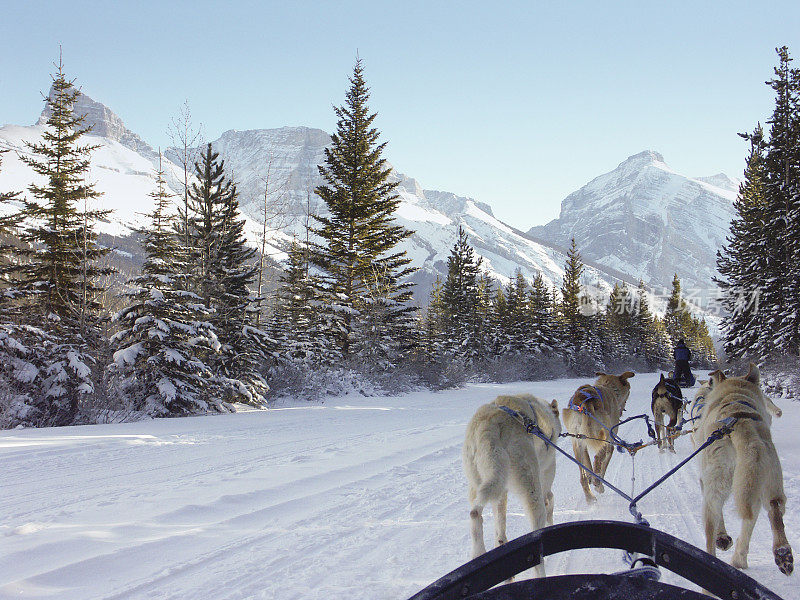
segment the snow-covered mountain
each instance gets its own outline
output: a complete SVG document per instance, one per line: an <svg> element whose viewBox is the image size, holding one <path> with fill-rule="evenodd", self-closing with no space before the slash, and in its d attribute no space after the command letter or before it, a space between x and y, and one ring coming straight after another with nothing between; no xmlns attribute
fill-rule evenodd
<svg viewBox="0 0 800 600"><path fill-rule="evenodd" d="M564 258L561 252L534 242L495 218L488 206L475 200L446 192L424 190L416 180L396 172L395 178L402 201L397 213L397 221L415 233L403 244L419 270L415 277L419 299L424 303L435 276L445 273L447 256L456 239L458 226L464 227L488 271L500 281L506 281L518 267L530 278L540 272L553 286L560 282ZM272 245L268 250L280 260L283 243L302 233L308 212L324 212L324 206L312 191L320 182L317 165L324 161L324 149L330 142L330 136L322 130L303 127L285 127L277 129L226 132L212 144L226 160L226 167L238 183L242 210L248 220L248 233L254 243L262 229L261 218L266 178L269 173L269 203L278 205L283 217L269 223L281 226L270 233ZM92 126L92 133L85 138L86 143L99 146L92 154L90 177L103 194L97 201L97 206L114 210L109 221L98 226L106 234L125 236L151 208L158 154L152 147L125 126L121 118L102 104L82 94L76 105L77 111L86 115L86 124ZM0 179L0 190L24 190L38 177L19 159L19 154L29 153L25 143L39 141L47 114L42 114L37 124L30 126L8 125L0 128L0 148L13 150L4 155ZM169 181L177 192L182 172L179 166L165 158L163 163ZM613 276L589 269L587 282L598 281L603 289ZM167 150L165 156L175 158L175 153Z"/></svg>
<svg viewBox="0 0 800 600"><path fill-rule="evenodd" d="M575 234L589 267L584 279L604 289L619 279L663 284L675 272L692 283L711 275L715 248L725 237L735 183L719 175L703 180L686 178L670 171L656 153L644 153L626 160L618 169L595 180L565 200L560 219L527 235L496 219L486 204L447 192L426 190L414 179L395 171L401 201L396 220L415 233L403 244L419 271L415 274L418 300L425 302L434 278L446 272L446 261L460 226L464 227L489 273L504 282L519 268L530 279L540 272L551 285L560 285L565 257L562 249ZM268 175L270 211L283 215L269 223L271 243L269 252L280 261L285 241L303 234L307 212L324 213L324 206L312 191L320 182L317 165L323 162L330 136L322 130L302 127L227 132L212 142L237 182L242 210L248 220L248 234L254 243L262 229L261 218ZM90 176L103 195L98 201L99 206L114 210L109 222L99 225L102 232L124 237L151 207L158 153L107 107L82 94L76 106L93 130L86 142L100 147L93 152ZM17 156L28 151L24 143L37 141L43 132L44 113L36 126L6 125L0 129L0 147L15 150L5 154L0 175L0 191L23 190L37 177ZM177 192L183 170L165 158L163 162L169 182ZM650 254L657 251L656 268L651 268ZM174 151L167 150L165 156L175 158Z"/></svg>
<svg viewBox="0 0 800 600"><path fill-rule="evenodd" d="M691 178L677 173L668 166L661 155L653 151L645 151L628 158L612 171L596 178L563 200L559 218L545 225L532 228L528 233L531 237L557 247L567 247L574 236L583 257L625 273L636 279L640 278L654 287L670 287L673 275L677 273L682 280L685 289L707 289L715 287L712 281L715 271L716 252L725 241L734 212L732 205L739 183L722 174L701 178Z"/></svg>

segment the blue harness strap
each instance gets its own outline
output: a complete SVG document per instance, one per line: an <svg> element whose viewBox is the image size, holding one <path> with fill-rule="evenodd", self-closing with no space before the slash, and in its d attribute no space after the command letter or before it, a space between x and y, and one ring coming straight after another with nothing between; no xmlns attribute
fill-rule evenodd
<svg viewBox="0 0 800 600"><path fill-rule="evenodd" d="M521 423L525 429L526 433L533 433L537 428L536 420L520 413L504 405L495 405L501 410L508 414L513 418ZM531 407L533 414L535 415L532 405Z"/></svg>
<svg viewBox="0 0 800 600"><path fill-rule="evenodd" d="M587 400L595 399L600 401L601 405L605 404L602 393L596 386L583 386L576 391L584 396L584 398L579 404L575 404L573 400L574 396L570 400L568 407L570 409L579 412L584 412L583 405Z"/></svg>

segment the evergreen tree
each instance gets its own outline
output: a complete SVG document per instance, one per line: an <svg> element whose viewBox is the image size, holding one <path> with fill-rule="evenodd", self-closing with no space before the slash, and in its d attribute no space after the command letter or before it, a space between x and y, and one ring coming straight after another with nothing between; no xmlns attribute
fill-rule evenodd
<svg viewBox="0 0 800 600"><path fill-rule="evenodd" d="M583 335L583 323L581 311L581 278L584 266L573 237L568 251L561 290L561 300L559 306L560 326L570 354L574 355L578 348Z"/></svg>
<svg viewBox="0 0 800 600"><path fill-rule="evenodd" d="M767 82L776 94L775 108L769 121L770 133L764 154L765 189L764 221L766 229L769 233L763 251L765 257L764 264L761 307L763 323L759 345L777 354L788 352L797 355L800 348L800 285L795 275L800 273L797 262L800 257L800 146L800 76L796 70L791 68L788 47L777 48L779 64L775 71L775 78Z"/></svg>
<svg viewBox="0 0 800 600"><path fill-rule="evenodd" d="M552 297L541 273L537 273L531 288L528 303L528 308L530 316L530 332L532 349L536 352L541 353L553 351L559 344L554 329L554 318L552 308Z"/></svg>
<svg viewBox="0 0 800 600"><path fill-rule="evenodd" d="M475 257L474 249L469 245L468 237L463 228L459 227L456 241L448 258L448 271L442 292L442 300L445 330L449 333L448 348L457 349L460 355L468 361L474 360L481 346L479 312L482 303L480 281L480 266L483 259Z"/></svg>
<svg viewBox="0 0 800 600"><path fill-rule="evenodd" d="M224 163L209 143L199 162L195 163L195 175L197 182L193 183L189 192L189 233L191 256L195 264L190 273L189 291L194 291L202 300L220 343L219 351L207 359L222 390L234 398L257 406L264 403L264 395L268 388L260 372L263 356L274 344L265 332L251 324L253 298L249 289L258 270L253 261L255 250L247 246L244 231L244 222L239 213L238 197L235 185L225 172Z"/></svg>
<svg viewBox="0 0 800 600"><path fill-rule="evenodd" d="M211 323L198 318L208 311L198 307L200 297L184 290L178 279L187 267L180 263L182 255L174 232L175 216L169 213L170 195L167 190L163 170L158 170L155 191L151 193L154 205L149 228L137 230L143 239L142 246L146 256L141 275L129 281L130 289L125 293L131 303L113 317L122 328L111 340L114 349L115 375L119 379L123 393L132 401L132 407L154 416L193 414L217 407L213 395L205 393L206 382L211 378L211 371L203 361L201 348L212 349L218 345Z"/></svg>
<svg viewBox="0 0 800 600"><path fill-rule="evenodd" d="M324 305L329 311L334 326L328 334L336 339L344 359L351 357L359 323L366 309L372 322L368 327L378 326L381 330L376 337L381 340L405 338L412 323L410 301L411 291L407 276L414 272L405 253L396 250L397 245L412 234L395 222L393 216L401 200L395 192L398 183L390 181L391 169L382 156L386 143L378 143L379 131L372 125L378 113L370 113L367 105L369 90L364 79L360 58L356 63L344 105L335 109L338 121L331 145L325 149L325 165L319 166L319 172L325 182L314 191L327 204L328 216L314 215L316 226L311 229L321 241L312 245L311 262L325 272L321 292ZM379 307L380 316L375 320L375 297L380 298Z"/></svg>
<svg viewBox="0 0 800 600"><path fill-rule="evenodd" d="M63 64L59 62L50 93L46 100L47 127L40 142L27 144L31 156L19 156L45 182L28 187L34 200L26 199L24 212L29 224L22 237L28 246L21 253L28 259L15 266L13 277L19 283L18 292L27 298L21 315L27 323L39 330L49 343L38 349L45 367L36 380L43 398L47 399L46 422L56 425L71 423L77 414L80 399L94 392L93 369L95 362L92 352L97 350L101 342L99 327L102 308L98 299L103 290L99 278L111 274L111 268L97 264L109 251L97 244L93 226L95 221L106 216L109 211L88 209L88 203L100 195L87 180L90 154L95 147L80 144L80 138L90 130L82 125L85 117L74 114L74 108L79 92L64 75Z"/></svg>
<svg viewBox="0 0 800 600"><path fill-rule="evenodd" d="M763 320L764 312L759 310L762 279L768 268L766 250L770 244L770 236L765 225L765 188L764 153L765 145L762 128L759 124L751 135L742 135L751 142L743 181L734 204L737 215L732 224L727 246L718 251L717 266L721 277L715 279L722 293L722 305L724 312L721 325L725 336L725 352L731 358L764 358L770 351L771 345L764 347L761 342L765 328Z"/></svg>
<svg viewBox="0 0 800 600"><path fill-rule="evenodd" d="M659 368L669 363L672 355L672 344L660 319L651 313L649 302L648 293L643 281L641 279L638 284L636 309L634 313L633 331L639 351L646 361L650 368Z"/></svg>

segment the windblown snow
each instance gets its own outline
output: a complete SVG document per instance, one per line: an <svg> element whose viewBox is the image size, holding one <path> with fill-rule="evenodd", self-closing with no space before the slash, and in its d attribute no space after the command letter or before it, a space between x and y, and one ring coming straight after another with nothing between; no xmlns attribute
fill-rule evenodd
<svg viewBox="0 0 800 600"><path fill-rule="evenodd" d="M395 599L402 600L469 559L468 508L460 454L466 424L476 408L503 392L529 392L564 405L580 379L500 385L471 384L462 389L383 398L335 398L321 405L289 404L272 410L112 425L0 431L0 459L4 466L0 510L0 598L126 599ZM639 505L653 526L703 548L697 462L692 462ZM788 504L785 520L789 541L799 549L800 489L800 415L795 404L778 400L785 416L773 421L773 435L783 465ZM558 457L555 487L555 523L584 519L630 519L625 502L608 490L594 507L587 506L579 485L577 467ZM788 600L799 598L795 578L780 574L772 560L768 520L761 514L752 540L748 573ZM615 571L624 568L620 551L574 551L546 559L547 574ZM685 436L676 442L676 456L649 447L636 457L636 490L642 490L690 452L691 441ZM650 391L658 378L653 373L635 376L626 416L649 411ZM631 460L616 452L607 471L610 481L625 491L631 487ZM508 535L514 538L530 530L517 499L510 497ZM647 434L633 423L622 429L625 436L636 440ZM739 521L729 504L726 516L731 534L737 533ZM491 544L492 516L486 509L486 542ZM678 578L665 572L664 580L679 584ZM729 561L731 550L719 555Z"/></svg>

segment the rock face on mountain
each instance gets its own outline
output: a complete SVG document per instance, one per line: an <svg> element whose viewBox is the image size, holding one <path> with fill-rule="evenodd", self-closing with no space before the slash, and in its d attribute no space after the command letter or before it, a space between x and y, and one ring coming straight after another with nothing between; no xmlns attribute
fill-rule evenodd
<svg viewBox="0 0 800 600"><path fill-rule="evenodd" d="M709 286L714 270L714 254L726 235L737 183L720 174L704 179L689 179L670 170L656 152L646 152L631 157L612 172L597 178L564 200L560 218L545 226L534 228L526 235L496 219L488 205L444 191L424 190L418 181L395 170L392 175L400 200L396 220L414 233L402 245L418 269L414 277L418 301L425 302L434 278L445 275L448 255L456 239L458 227L464 227L486 270L503 283L519 268L529 279L540 273L551 286L560 286L565 259L563 251L573 235L590 266L584 279L604 289L619 278L634 282L640 278L653 285L668 285L675 271L688 286ZM308 214L324 214L325 206L313 191L322 181L316 165L322 164L330 136L325 131L306 127L285 127L265 130L228 131L211 143L226 161L226 169L236 180L249 238L255 244L263 228L261 218L266 190L271 210L281 216L269 222L270 255L280 259L283 246L294 236L303 237ZM123 237L151 208L158 154L107 107L81 94L75 108L93 128L86 142L100 147L92 153L91 178L102 193L97 206L114 210L109 222L98 224L102 232ZM23 190L37 177L13 152L5 155L0 181L0 191ZM46 117L44 113L37 125L0 127L1 146L25 153L25 143L39 141ZM177 156L168 149L163 164L169 184L179 193L182 170L167 158Z"/></svg>
<svg viewBox="0 0 800 600"><path fill-rule="evenodd" d="M84 116L83 126L91 128L91 134L95 136L118 142L122 145L147 158L152 159L157 157L157 152L136 134L127 128L121 118L103 104L95 101L87 95L80 93L77 98L74 107L75 114ZM46 105L41 114L36 125L45 125L50 115L49 107ZM50 92L51 98L55 90L51 88Z"/></svg>
<svg viewBox="0 0 800 600"><path fill-rule="evenodd" d="M648 282L653 287L669 287L675 272L681 278L685 289L693 288L707 290L714 287L715 263L716 252L725 241L734 212L732 204L739 183L722 174L704 178L691 178L678 174L666 165L662 156L655 151L645 151L628 158L612 171L596 178L563 200L559 218L545 225L529 229L529 235L548 244L566 247L573 236L581 252L586 258Z"/></svg>

